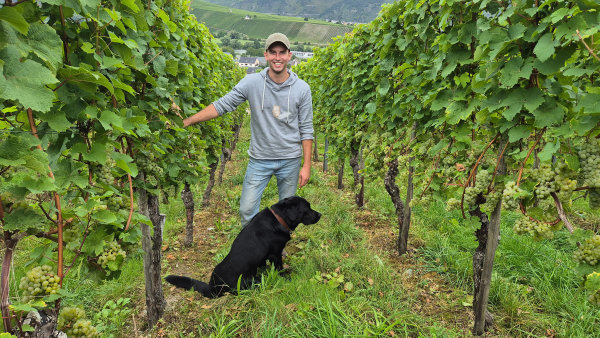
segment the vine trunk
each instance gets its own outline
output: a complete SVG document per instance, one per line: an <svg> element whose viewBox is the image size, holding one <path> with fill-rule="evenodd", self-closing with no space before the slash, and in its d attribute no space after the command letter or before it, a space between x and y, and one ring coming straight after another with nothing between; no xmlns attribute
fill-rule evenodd
<svg viewBox="0 0 600 338"><path fill-rule="evenodd" d="M143 189L139 189L139 209L140 213L149 218L152 223L153 232L149 225L141 223L142 237L142 245L144 253L144 265L145 283L147 314L149 328L153 327L163 315L166 304L164 297L162 286L161 267L161 259L162 233L165 220L165 216L159 213L159 204L158 197L150 193Z"/></svg>

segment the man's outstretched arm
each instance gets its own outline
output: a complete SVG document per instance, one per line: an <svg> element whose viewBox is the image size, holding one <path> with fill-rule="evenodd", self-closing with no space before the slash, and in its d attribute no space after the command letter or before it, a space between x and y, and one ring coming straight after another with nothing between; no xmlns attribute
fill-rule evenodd
<svg viewBox="0 0 600 338"><path fill-rule="evenodd" d="M193 115L183 120L183 127L187 127L196 123L206 121L215 118L219 116L217 111L213 104L210 104L210 105Z"/></svg>

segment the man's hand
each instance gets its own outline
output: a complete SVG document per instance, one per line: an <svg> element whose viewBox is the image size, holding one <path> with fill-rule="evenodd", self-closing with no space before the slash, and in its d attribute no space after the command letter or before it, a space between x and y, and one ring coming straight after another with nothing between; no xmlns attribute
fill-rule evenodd
<svg viewBox="0 0 600 338"><path fill-rule="evenodd" d="M194 124L212 119L218 117L218 114L215 108L211 103L210 105L193 115L183 120L183 126L184 128Z"/></svg>
<svg viewBox="0 0 600 338"><path fill-rule="evenodd" d="M300 188L307 184L309 180L310 176L311 168L311 153L313 141L312 139L302 140L303 160L303 164L299 174L299 186Z"/></svg>
<svg viewBox="0 0 600 338"><path fill-rule="evenodd" d="M308 183L310 177L311 167L309 166L303 166L300 171L299 176L299 187L302 187Z"/></svg>

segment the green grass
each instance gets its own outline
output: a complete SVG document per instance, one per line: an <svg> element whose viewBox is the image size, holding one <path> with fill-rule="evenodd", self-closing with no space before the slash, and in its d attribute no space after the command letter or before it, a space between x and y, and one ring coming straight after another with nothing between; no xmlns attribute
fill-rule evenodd
<svg viewBox="0 0 600 338"><path fill-rule="evenodd" d="M335 24L324 21L310 19L306 21L302 18L264 14L242 10L216 5L202 1L192 1L192 13L197 17L198 21L203 23L211 30L221 30L242 32L251 38L260 39L264 39L272 33L277 32L284 33L293 43L308 42L322 44L326 44L332 42L332 38L339 36L351 31L352 27L339 24ZM245 20L246 15L252 16L252 20Z"/></svg>

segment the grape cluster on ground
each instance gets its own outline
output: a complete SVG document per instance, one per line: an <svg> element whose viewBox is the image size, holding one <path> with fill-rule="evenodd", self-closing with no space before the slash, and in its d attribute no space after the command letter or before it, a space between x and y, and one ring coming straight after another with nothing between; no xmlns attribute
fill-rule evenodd
<svg viewBox="0 0 600 338"><path fill-rule="evenodd" d="M81 308L75 307L66 307L61 310L58 319L58 329L66 333L69 338L73 337L82 338L98 337L99 333L95 327L91 325L91 321L85 318L85 312Z"/></svg>

